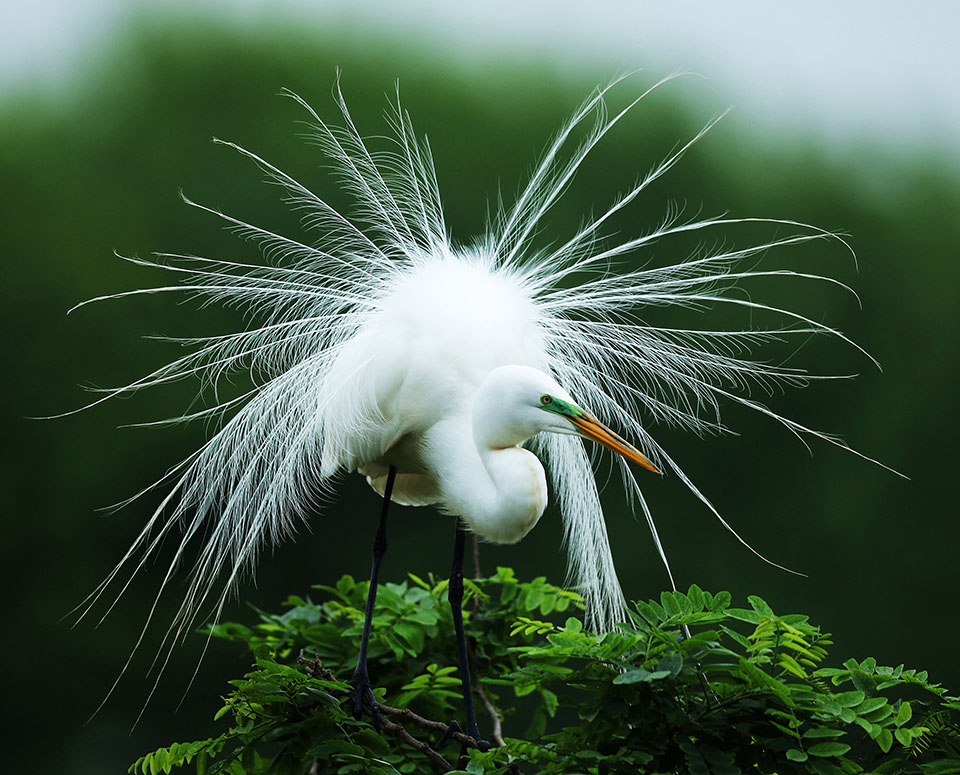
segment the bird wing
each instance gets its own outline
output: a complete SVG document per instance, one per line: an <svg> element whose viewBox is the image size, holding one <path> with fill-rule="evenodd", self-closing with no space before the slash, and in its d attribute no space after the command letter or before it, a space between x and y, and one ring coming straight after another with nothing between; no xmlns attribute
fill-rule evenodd
<svg viewBox="0 0 960 775"><path fill-rule="evenodd" d="M442 494L434 478L424 474L397 474L391 494L391 501L406 506L424 506L436 504L442 502ZM388 470L381 466L371 465L361 468L359 473L365 475L368 483L378 495L384 496L388 474Z"/></svg>

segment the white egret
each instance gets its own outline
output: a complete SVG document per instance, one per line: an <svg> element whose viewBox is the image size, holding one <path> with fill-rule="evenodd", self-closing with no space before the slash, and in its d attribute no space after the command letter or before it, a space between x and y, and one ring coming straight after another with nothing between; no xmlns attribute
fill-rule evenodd
<svg viewBox="0 0 960 775"><path fill-rule="evenodd" d="M169 253L130 261L179 274L185 282L102 297L176 291L240 306L260 323L235 334L186 340L193 351L94 402L198 374L209 385L240 369L255 377L248 393L165 422L216 417L222 425L203 446L159 481L170 488L137 540L92 597L94 603L127 567L135 574L176 526L184 532L158 595L163 593L194 538L200 546L187 593L161 648L168 650L192 628L205 602L218 620L230 589L268 541L280 539L315 511L318 496L340 471L359 471L384 498L353 701L372 702L366 668L366 644L385 534L387 504L433 505L458 519L451 600L457 622L469 734L479 737L470 694L460 615L464 529L492 542L515 543L534 527L547 505L546 459L564 524L571 580L584 596L589 626L606 630L626 617L585 437L618 453L625 481L646 517L663 562L667 563L645 501L626 462L677 475L720 520L720 516L649 432L651 425L667 422L700 432L721 430L719 402L732 401L771 417L798 435L811 435L846 448L843 442L785 418L750 396L750 387L798 386L815 377L803 371L749 360L749 347L762 341L823 333L848 341L841 333L806 316L731 292L735 285L758 276L834 280L785 269L761 270L746 263L772 249L835 235L792 221L764 220L790 232L758 245L695 255L665 267L641 262L650 246L668 237L762 219L713 218L684 221L676 210L643 235L612 241L609 222L674 165L713 122L553 248L532 247L545 216L566 190L591 150L653 87L618 112L608 113L606 99L616 82L590 95L550 145L512 207L500 207L486 235L469 244L454 243L447 232L429 145L417 138L398 100L389 113L395 144L390 150L371 151L354 124L338 86L334 94L344 122L332 127L304 103L313 134L359 207L348 217L254 152L226 143L253 161L284 192L317 242L301 241L203 207L261 250L268 261L255 265ZM659 306L728 306L780 316L779 326L724 331L657 327L651 320Z"/></svg>

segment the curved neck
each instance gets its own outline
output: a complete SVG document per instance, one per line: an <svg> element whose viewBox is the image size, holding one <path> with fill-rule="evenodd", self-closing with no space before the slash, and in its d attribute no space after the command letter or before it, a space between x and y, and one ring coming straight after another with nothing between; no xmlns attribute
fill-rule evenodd
<svg viewBox="0 0 960 775"><path fill-rule="evenodd" d="M547 492L544 470L538 459L531 453L514 445L502 446L496 428L491 429L467 416L462 415L437 423L426 438L429 457L443 487L444 502L449 511L463 518L472 530L485 540L506 544L518 542L533 528L547 505Z"/></svg>
<svg viewBox="0 0 960 775"><path fill-rule="evenodd" d="M547 506L547 490L544 469L539 460L530 452L517 446L502 448L483 447L478 441L477 448L484 467L496 491L496 508L492 514L488 514L488 524L484 527L489 531L496 531L497 536L482 536L499 543L514 543L520 540L534 527Z"/></svg>

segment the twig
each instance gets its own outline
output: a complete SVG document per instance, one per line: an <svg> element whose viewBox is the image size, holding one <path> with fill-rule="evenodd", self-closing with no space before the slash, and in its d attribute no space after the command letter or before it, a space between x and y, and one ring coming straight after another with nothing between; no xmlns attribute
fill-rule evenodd
<svg viewBox="0 0 960 775"><path fill-rule="evenodd" d="M496 747L507 747L502 735L502 722L498 711L492 702L483 690L481 678L476 666L475 655L472 650L469 655L470 665L471 671L476 677L475 691L491 720L493 728L491 736ZM513 775L520 775L519 765L514 763L509 766L509 772Z"/></svg>
<svg viewBox="0 0 960 775"><path fill-rule="evenodd" d="M444 772L452 772L455 768L442 755L435 751L427 744L415 738L407 732L403 726L381 717L379 722L383 730L395 735L403 741L424 755ZM378 710L386 712L386 706L380 705ZM374 713L368 708L364 708L369 712ZM398 710L392 708L389 710Z"/></svg>
<svg viewBox="0 0 960 775"><path fill-rule="evenodd" d="M472 537L473 569L474 569L474 579L480 579L482 576L479 561L479 539L477 534L473 532ZM473 599L472 608L474 617L479 614L479 596L475 595Z"/></svg>
<svg viewBox="0 0 960 775"><path fill-rule="evenodd" d="M491 736L494 743L499 747L505 747L506 744L502 737L502 732L501 719L497 710L485 693L479 682L476 688L476 692L483 705L491 719L493 727Z"/></svg>
<svg viewBox="0 0 960 775"><path fill-rule="evenodd" d="M328 681L335 682L336 678L330 670L324 667L315 649L313 661L305 658L303 649L301 647L297 660L298 664L306 665L309 677Z"/></svg>
<svg viewBox="0 0 960 775"><path fill-rule="evenodd" d="M474 579L481 579L482 575L479 562L479 540L477 534L473 532L472 539L473 565L474 567Z"/></svg>
<svg viewBox="0 0 960 775"><path fill-rule="evenodd" d="M502 737L502 731L501 718L496 708L486 694L483 689L479 672L476 665L475 655L472 649L469 654L470 670L476 678L475 692L479 698L490 718L493 726L492 737L495 744L499 747L505 747L505 743Z"/></svg>

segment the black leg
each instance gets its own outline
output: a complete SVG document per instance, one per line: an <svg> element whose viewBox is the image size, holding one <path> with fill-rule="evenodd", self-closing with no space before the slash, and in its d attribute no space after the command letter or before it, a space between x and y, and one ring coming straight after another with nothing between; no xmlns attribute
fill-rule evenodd
<svg viewBox="0 0 960 775"><path fill-rule="evenodd" d="M373 546L373 555L369 589L366 603L364 624L357 666L349 682L353 688L350 694L353 704L354 715L358 718L362 715L364 701L368 704L371 710L377 711L377 704L374 699L367 669L367 655L373 612L377 593L380 565L387 548L386 529L387 514L397 470L391 465L388 474L380 519Z"/></svg>
<svg viewBox="0 0 960 775"><path fill-rule="evenodd" d="M455 626L458 650L459 670L461 678L466 719L466 734L476 739L482 746L484 743L479 732L474 706L462 612L463 586L463 569L466 531L458 518L452 568L449 585L448 594Z"/></svg>

